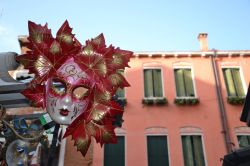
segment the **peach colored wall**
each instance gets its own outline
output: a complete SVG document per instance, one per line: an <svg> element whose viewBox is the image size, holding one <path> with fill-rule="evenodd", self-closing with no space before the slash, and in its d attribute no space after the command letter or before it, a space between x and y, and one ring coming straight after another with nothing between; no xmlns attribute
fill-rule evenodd
<svg viewBox="0 0 250 166"><path fill-rule="evenodd" d="M90 166L92 165L93 149L93 144L91 144L89 149L85 157L82 156L79 150L78 152L76 146L74 146L74 141L70 139L72 138L67 138L66 145L65 156L64 165L67 166Z"/></svg>
<svg viewBox="0 0 250 166"><path fill-rule="evenodd" d="M126 89L125 95L127 99L128 103L125 109L123 128L126 130L125 139L126 159L126 166L147 166L147 146L145 129L151 127L163 127L167 129L169 158L171 166L183 166L183 159L180 129L182 127L189 126L198 127L202 130L205 158L208 166L221 166L220 159L226 154L226 150L223 136L221 132L222 130L217 100L214 77L210 57L175 57L165 58L159 57L155 58L149 57L139 58L133 57L130 63L131 68L126 69L125 75L131 87ZM230 135L233 143L238 147L237 138L234 131L235 127L244 126L246 125L238 120L241 114L242 106L234 106L227 103L227 94L221 66L239 66L243 74L245 87L247 88L250 77L248 74L250 61L250 57L221 57L216 59L216 63L218 68L224 103L228 120ZM173 101L175 97L174 64L182 62L191 65L194 76L194 82L197 96L200 100L199 104L195 106L176 106ZM168 99L169 104L165 106L146 106L141 103L144 95L143 78L143 64L152 63L162 66L164 96ZM68 138L67 140L64 166L79 165L91 165L91 153L84 158L82 157L80 152L76 152L76 148L73 146L73 142ZM93 166L103 166L103 148L98 144L94 143L93 156ZM12 108L10 112L16 114L21 113L32 113L34 108L29 109L25 108L20 112L20 108L16 110ZM41 109L36 110L41 112Z"/></svg>
<svg viewBox="0 0 250 166"><path fill-rule="evenodd" d="M247 92L248 85L250 81L249 69L250 63L250 58L248 57L244 57L238 56L240 57L225 57L217 58L216 60L218 68L220 72L220 78L223 96L226 112L228 118L228 122L230 131L230 134L232 141L236 146L236 148L238 148L238 144L237 137L236 137L234 129L237 127L242 126L246 126L246 124L240 121L241 112L243 107L243 105L235 106L236 105L231 105L227 103L227 94L225 82L223 77L222 68L224 66L229 66L240 67L240 69L243 75L243 80L242 78L243 84L243 86L245 86Z"/></svg>
<svg viewBox="0 0 250 166"><path fill-rule="evenodd" d="M147 146L145 129L151 127L163 127L167 128L169 157L171 166L183 166L183 161L182 148L180 130L181 127L188 126L199 127L202 131L203 140L206 162L208 166L221 166L220 160L226 153L225 143L223 137L219 110L216 93L214 77L210 57L196 57L164 57L158 56L157 58L151 57L146 57L142 58L136 57L132 57L130 64L131 68L127 69L125 73L127 79L132 86L126 89L126 96L128 103L125 109L123 127L126 131L125 137L126 161L126 166L147 166ZM241 114L242 106L233 106L227 103L227 94L221 66L240 66L244 76L245 86L247 87L250 80L249 70L250 62L250 58L240 56L234 57L226 56L224 57L216 58L216 63L219 70L219 74L225 108L229 126L230 136L234 144L238 147L237 138L234 131L235 127L244 126L246 125L238 120ZM162 68L164 93L169 102L167 106L145 106L140 103L144 96L143 77L143 63L156 62L161 64ZM191 64L195 78L195 87L197 96L200 100L199 104L195 106L176 106L173 101L175 97L175 86L173 64L178 62L183 62ZM68 137L67 141L64 166L79 165L89 165L89 159L83 158L73 145L72 141ZM93 166L103 166L103 148L98 144L94 143L93 148ZM23 54L28 50L25 46L21 50ZM26 109L24 113L31 113L31 109ZM11 110L15 114L22 111ZM27 41L20 38L20 43ZM201 52L197 52L199 55Z"/></svg>
<svg viewBox="0 0 250 166"><path fill-rule="evenodd" d="M165 127L168 132L168 142L170 165L175 166L183 166L183 160L180 128L186 126L200 127L202 131L205 157L208 166L217 166L221 165L220 159L227 153L225 146L224 137L223 137L219 110L216 93L214 76L210 57L177 57L165 58L161 57L155 58L145 57L143 58L133 57L130 63L131 68L127 69L125 73L127 79L131 86L132 87L126 89L126 96L128 103L125 109L124 119L125 121L123 125L126 131L125 140L126 158L125 156L127 166L134 166L138 165L145 166L147 165L147 146L145 129L149 127ZM143 63L156 62L161 63L162 67L164 92L165 96L168 100L169 104L165 106L144 106L141 102L144 96L143 77ZM174 71L173 64L177 62L186 62L191 64L193 70L195 86L197 96L200 100L199 104L195 106L176 106L173 101L176 95L175 90ZM219 68L223 94L225 101L230 129L230 134L234 142L237 142L236 137L233 131L234 127L245 125L239 121L242 106L232 106L226 103L226 91L221 68ZM103 166L103 150L96 143L94 146L94 166ZM247 73L247 66L249 62L249 58L232 58L231 61L240 61L244 74ZM228 57L217 59L217 61L228 61ZM245 75L245 81L249 82L250 78Z"/></svg>

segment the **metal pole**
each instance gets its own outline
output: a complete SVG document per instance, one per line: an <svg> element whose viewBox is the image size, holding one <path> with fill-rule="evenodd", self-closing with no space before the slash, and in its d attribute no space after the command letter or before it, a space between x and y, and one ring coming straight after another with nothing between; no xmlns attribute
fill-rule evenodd
<svg viewBox="0 0 250 166"><path fill-rule="evenodd" d="M211 60L214 74L216 86L216 91L218 99L218 103L219 107L220 115L222 126L222 133L224 137L227 153L231 152L232 150L232 142L230 137L228 123L225 109L224 105L223 100L221 89L220 83L219 80L218 70L216 65L214 57L216 57L216 50L214 50L214 54L211 56Z"/></svg>

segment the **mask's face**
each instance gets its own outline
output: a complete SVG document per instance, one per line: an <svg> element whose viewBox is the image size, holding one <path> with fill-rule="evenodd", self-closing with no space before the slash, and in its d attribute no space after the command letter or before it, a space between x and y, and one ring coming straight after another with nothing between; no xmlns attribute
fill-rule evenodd
<svg viewBox="0 0 250 166"><path fill-rule="evenodd" d="M8 165L12 166L17 165L28 166L31 160L31 159L34 154L38 143L35 143L25 142L21 140L17 139L10 144L9 145L6 152L6 161Z"/></svg>
<svg viewBox="0 0 250 166"><path fill-rule="evenodd" d="M91 88L92 86L88 76L85 72L81 70L79 66L71 59L63 64L57 71L57 76L48 79L46 86L46 108L52 119L59 124L63 124L68 125L72 123L77 117L87 109L90 103L91 99L90 100Z"/></svg>

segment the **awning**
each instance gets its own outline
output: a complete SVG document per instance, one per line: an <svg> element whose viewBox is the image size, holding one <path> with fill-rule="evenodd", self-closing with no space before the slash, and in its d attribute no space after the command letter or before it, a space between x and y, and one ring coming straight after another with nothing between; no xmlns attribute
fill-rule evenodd
<svg viewBox="0 0 250 166"><path fill-rule="evenodd" d="M0 104L7 108L13 108L29 106L30 105L29 102L20 92L24 90L26 87L25 83L22 83L15 80L9 75L8 71L10 70L14 70L20 65L16 62L15 58L16 60L17 53L11 52L7 52L3 53L0 53Z"/></svg>

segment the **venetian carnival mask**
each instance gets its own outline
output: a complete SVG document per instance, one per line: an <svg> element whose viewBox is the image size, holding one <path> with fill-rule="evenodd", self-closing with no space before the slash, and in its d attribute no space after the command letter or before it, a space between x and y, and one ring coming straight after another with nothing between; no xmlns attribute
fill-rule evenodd
<svg viewBox="0 0 250 166"><path fill-rule="evenodd" d="M91 97L92 89L93 85L91 85L90 77L79 67L77 63L74 62L73 58L66 61L57 71L57 75L48 79L46 83L46 108L50 115L52 119L56 122L60 124L64 124L68 125L72 123L77 117L87 109L93 99Z"/></svg>
<svg viewBox="0 0 250 166"><path fill-rule="evenodd" d="M125 78L118 72L128 66L132 52L116 48L111 45L108 48L105 44L103 33L91 40L87 40L84 46L77 40L71 32L73 30L69 26L67 20L58 31L55 39L50 32L52 31L47 28L47 24L42 26L29 21L28 25L29 29L28 45L29 51L25 54L18 56L17 59L31 73L35 73L35 78L30 82L29 87L22 93L31 101L34 106L46 108L50 116L56 123L69 125L64 136L72 135L78 150L85 156L91 141L91 137L93 137L102 144L116 142L116 137L114 131L115 126L113 125L115 117L123 114L123 110L112 98L118 88L123 88L129 86Z"/></svg>

